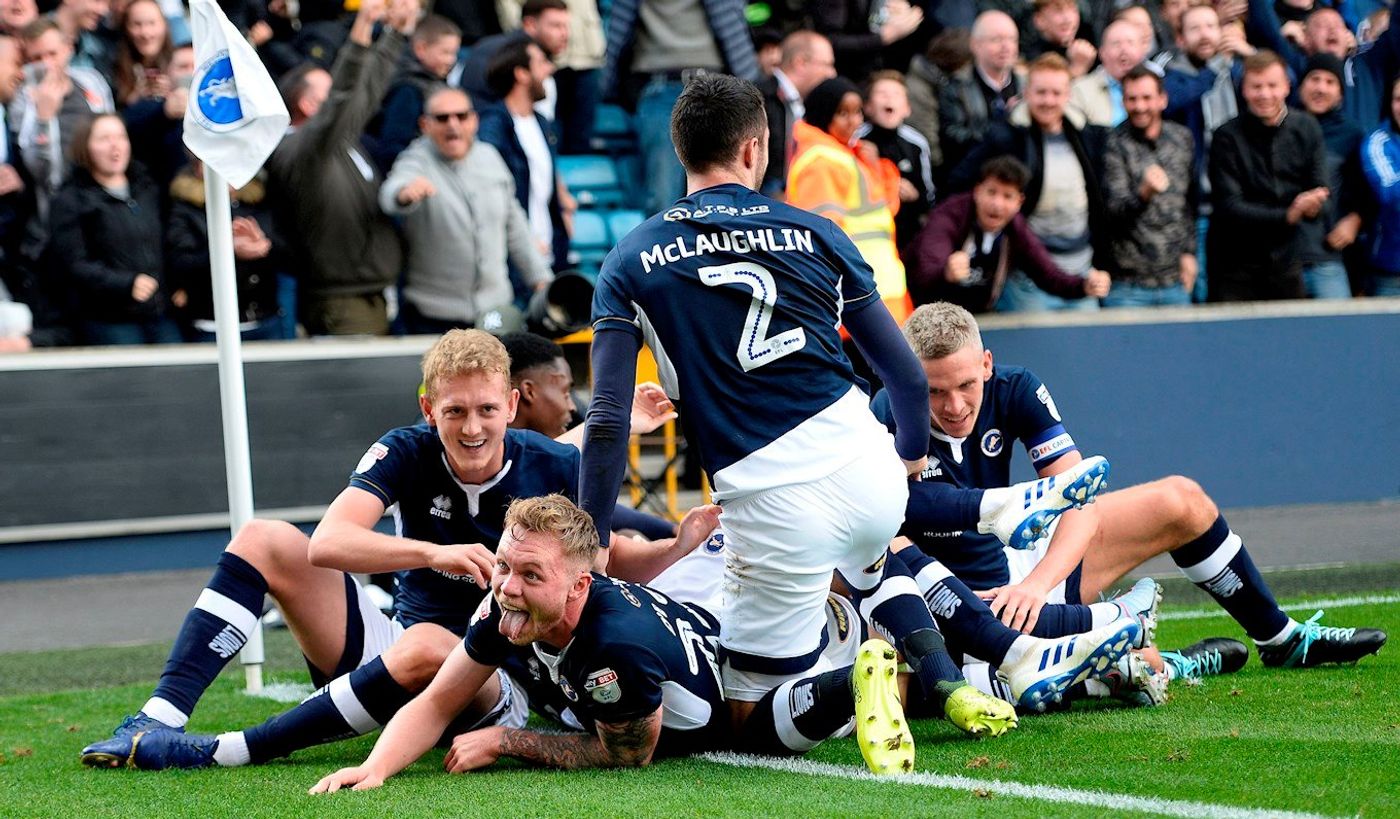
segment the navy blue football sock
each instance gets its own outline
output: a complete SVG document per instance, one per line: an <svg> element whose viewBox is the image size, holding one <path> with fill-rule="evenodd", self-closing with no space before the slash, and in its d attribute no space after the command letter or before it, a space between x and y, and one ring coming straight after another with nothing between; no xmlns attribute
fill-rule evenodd
<svg viewBox="0 0 1400 819"><path fill-rule="evenodd" d="M850 683L850 667L782 683L760 699L743 727L736 749L748 753L788 756L804 753L838 732L854 719L854 698Z"/></svg>
<svg viewBox="0 0 1400 819"><path fill-rule="evenodd" d="M220 557L213 575L183 623L146 712L168 724L183 725L193 711L198 700L231 658L243 647L262 614L267 582L258 570L236 554L224 552Z"/></svg>
<svg viewBox="0 0 1400 819"><path fill-rule="evenodd" d="M1033 637L1056 638L1093 630L1093 613L1090 606L1074 604L1046 604L1041 608L1036 625L1030 633Z"/></svg>
<svg viewBox="0 0 1400 819"><path fill-rule="evenodd" d="M1190 580L1213 597L1244 629L1249 636L1258 642L1275 638L1291 625L1291 618L1281 610L1239 537L1231 531L1223 516L1219 516L1208 531L1171 552L1171 558Z"/></svg>
<svg viewBox="0 0 1400 819"><path fill-rule="evenodd" d="M376 658L366 665L332 681L323 689L294 708L243 732L251 762L259 763L286 755L300 749L365 734L382 726L413 697L413 693L404 688L390 675L381 658Z"/></svg>
<svg viewBox="0 0 1400 819"><path fill-rule="evenodd" d="M914 671L925 694L941 706L943 697L939 684L947 682L964 683L961 671L949 656L938 628L906 564L888 551L882 564L863 570L861 580L868 581L873 569L881 574L877 585L861 590L847 573L842 574L863 619L897 648Z"/></svg>
<svg viewBox="0 0 1400 819"><path fill-rule="evenodd" d="M963 651L996 667L1001 665L1012 645L1020 634L1003 625L974 593L942 564L912 546L895 554L894 558L902 562L913 575L915 583L940 631Z"/></svg>

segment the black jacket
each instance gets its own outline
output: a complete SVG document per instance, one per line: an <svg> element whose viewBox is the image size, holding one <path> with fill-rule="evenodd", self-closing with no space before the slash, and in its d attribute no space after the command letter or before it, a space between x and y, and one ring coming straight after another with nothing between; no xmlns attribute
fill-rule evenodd
<svg viewBox="0 0 1400 819"><path fill-rule="evenodd" d="M949 182L950 193L968 191L977 183L982 164L992 158L1009 154L1024 163L1031 170L1021 213L1029 217L1037 207L1044 183L1044 133L1034 125L1012 125L1006 121L992 124L983 142L968 155L954 170ZM1107 211L1102 193L1103 163L1109 131L1101 126L1089 125L1078 128L1066 118L1063 128L1065 137L1080 163L1087 188L1090 238L1093 249L1093 264L1098 269L1111 271L1113 267Z"/></svg>
<svg viewBox="0 0 1400 819"><path fill-rule="evenodd" d="M184 310L189 319L214 319L204 182L189 172L177 176L170 186L170 213L167 221L166 246L170 292L184 290L189 298ZM255 179L231 196L231 216L252 218L272 243L272 251L266 258L254 260L235 260L235 272L239 306L238 322L260 321L277 315L277 275L282 264L282 246L275 229L272 212L265 199L265 189L261 181Z"/></svg>
<svg viewBox="0 0 1400 819"><path fill-rule="evenodd" d="M1247 111L1215 130L1210 149L1210 175L1214 207L1208 239L1207 257L1210 264L1209 298L1214 302L1303 297L1299 245L1303 231L1287 222L1287 211L1298 193L1329 184L1323 133L1315 118L1305 112L1291 109L1277 127L1268 127Z"/></svg>
<svg viewBox="0 0 1400 819"><path fill-rule="evenodd" d="M134 164L128 174L130 194L122 199L102 187L86 172L76 168L72 179L57 193L51 209L50 254L54 273L65 278L76 317L103 322L144 321L165 316L167 300L162 253L163 226L158 189ZM134 301L131 291L136 275L145 273L162 283L157 293L145 302Z"/></svg>

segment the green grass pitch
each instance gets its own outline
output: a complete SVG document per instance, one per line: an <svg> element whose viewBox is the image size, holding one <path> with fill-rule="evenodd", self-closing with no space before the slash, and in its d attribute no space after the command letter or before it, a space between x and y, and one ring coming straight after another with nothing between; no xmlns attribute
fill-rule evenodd
<svg viewBox="0 0 1400 819"><path fill-rule="evenodd" d="M88 770L76 761L79 748L103 735L144 700L164 658L165 645L0 655L0 817L439 816L1023 816L1148 815L1155 810L1089 806L997 792L998 781L1173 801L1180 815L1225 816L1230 808L1270 812L1299 811L1328 815L1400 816L1400 654L1393 647L1357 665L1298 671L1264 669L1253 656L1243 672L1195 687L1175 685L1171 702L1155 710L1081 705L1069 713L1025 718L1019 730L996 740L968 740L944 722L915 723L919 771L985 780L987 786L936 787L736 767L698 759L667 760L643 770L564 773L530 770L507 762L489 772L453 777L440 773L441 751L434 752L378 791L310 797L305 790L324 774L362 760L374 736L302 752L276 764L232 770L154 773ZM203 700L190 728L210 732L255 723L287 706L241 694L241 672L235 664ZM1234 622L1219 616L1163 622L1158 642L1171 647L1211 635L1241 636ZM1334 608L1325 622L1400 630L1400 604ZM273 679L305 681L285 632L269 634L269 669ZM863 771L853 740L829 742L807 756L828 770ZM1314 611L1299 604L1289 611L1301 620Z"/></svg>

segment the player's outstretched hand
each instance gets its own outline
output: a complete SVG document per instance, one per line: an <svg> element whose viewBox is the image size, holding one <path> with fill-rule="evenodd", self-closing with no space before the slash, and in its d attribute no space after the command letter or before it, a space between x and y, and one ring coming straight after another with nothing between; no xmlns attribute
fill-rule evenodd
<svg viewBox="0 0 1400 819"><path fill-rule="evenodd" d="M379 787L385 782L383 778L363 767L349 767L340 770L323 778L307 792L313 794L332 793L347 787L352 790L360 791Z"/></svg>
<svg viewBox="0 0 1400 819"><path fill-rule="evenodd" d="M1022 583L975 592L978 597L988 602L989 607L994 615L999 617L1002 623L1012 629L1029 634L1038 622L1038 616L1046 601L1046 592Z"/></svg>
<svg viewBox="0 0 1400 819"><path fill-rule="evenodd" d="M500 753L502 728L493 727L462 733L454 739L450 749L444 759L444 770L450 773L462 773L490 766L499 759Z"/></svg>
<svg viewBox="0 0 1400 819"><path fill-rule="evenodd" d="M652 382L642 382L637 385L634 391L634 399L631 412L631 434L649 434L670 421L678 417L673 404L659 385Z"/></svg>
<svg viewBox="0 0 1400 819"><path fill-rule="evenodd" d="M707 540L712 532L718 527L722 510L719 505L711 504L692 508L683 518L678 528L675 547L681 554L688 554Z"/></svg>
<svg viewBox="0 0 1400 819"><path fill-rule="evenodd" d="M480 588L487 588L494 568L496 559L494 553L481 544L456 544L441 547L433 552L429 567L436 571L455 577L468 578Z"/></svg>

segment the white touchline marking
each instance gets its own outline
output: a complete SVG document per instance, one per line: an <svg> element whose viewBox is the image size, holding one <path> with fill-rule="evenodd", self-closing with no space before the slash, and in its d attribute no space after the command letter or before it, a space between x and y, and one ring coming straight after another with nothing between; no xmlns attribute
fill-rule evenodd
<svg viewBox="0 0 1400 819"><path fill-rule="evenodd" d="M1386 604L1400 602L1400 594L1343 597L1291 603L1282 606L1282 608L1295 610L1340 608L1376 604ZM1188 610L1162 612L1158 614L1158 621L1195 619L1210 617L1226 617L1230 615L1222 609L1217 607Z"/></svg>
<svg viewBox="0 0 1400 819"><path fill-rule="evenodd" d="M1113 811L1137 811L1162 816L1184 817L1192 819L1311 819L1320 815L1269 809L1260 809L1087 790L922 772L901 776L877 776L865 770L808 760L746 755L729 752L701 754L700 759L733 767L758 768L797 774L878 783L882 786L909 786L968 791L979 790L1004 796L1104 808Z"/></svg>

